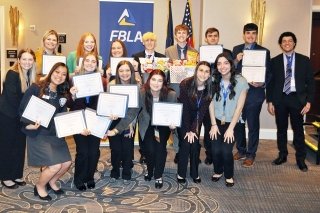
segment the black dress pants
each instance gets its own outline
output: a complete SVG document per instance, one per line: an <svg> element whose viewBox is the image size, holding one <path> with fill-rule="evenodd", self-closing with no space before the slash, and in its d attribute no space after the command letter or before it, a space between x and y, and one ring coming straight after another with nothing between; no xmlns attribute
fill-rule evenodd
<svg viewBox="0 0 320 213"><path fill-rule="evenodd" d="M94 175L100 155L100 138L97 137L92 135L84 136L80 134L78 134L73 136L76 144L75 167L74 179L74 183L77 187L89 181L93 181L94 179Z"/></svg>
<svg viewBox="0 0 320 213"><path fill-rule="evenodd" d="M184 139L186 132L180 130L180 145L179 152L178 171L178 175L183 178L186 178L186 176L188 164L189 156L190 158L190 176L195 179L199 177L198 170L199 164L199 160L200 146L199 141L197 138L193 143L189 143L186 139L188 138Z"/></svg>
<svg viewBox="0 0 320 213"><path fill-rule="evenodd" d="M126 180L130 180L131 178L131 169L133 166L132 157L133 149L134 137L130 138L124 136L124 133L121 133L109 138L111 153L111 160L112 168L110 176L117 179L120 177L120 166L122 165L123 170L122 171L122 179Z"/></svg>
<svg viewBox="0 0 320 213"><path fill-rule="evenodd" d="M303 126L303 115L300 113L303 107L300 103L296 94L297 93L290 93L289 95L283 94L282 103L274 106L275 108L275 114L277 129L277 144L279 151L279 156L284 157L288 156L287 141L288 119L290 116L290 121L293 132L293 144L295 148L296 152L296 161L304 161L306 156L306 150L304 133Z"/></svg>
<svg viewBox="0 0 320 213"><path fill-rule="evenodd" d="M161 178L163 174L165 166L167 154L167 150L166 148L167 144L167 140L168 140L170 135L170 131L169 127L156 127L159 132L159 137L160 141L157 141L155 137L155 127L150 125L149 126L145 134L143 142L145 146L146 160L147 164L148 176L152 177L153 175L155 179Z"/></svg>

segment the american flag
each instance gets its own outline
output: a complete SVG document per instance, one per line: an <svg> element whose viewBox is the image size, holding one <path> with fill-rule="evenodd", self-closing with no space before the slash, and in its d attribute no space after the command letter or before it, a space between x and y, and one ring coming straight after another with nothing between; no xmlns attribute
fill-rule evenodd
<svg viewBox="0 0 320 213"><path fill-rule="evenodd" d="M188 45L194 48L193 31L192 25L191 12L190 7L189 0L187 0L186 6L185 9L184 17L182 23L183 24L187 26L188 26L189 30L188 35L189 33L189 36L187 40Z"/></svg>

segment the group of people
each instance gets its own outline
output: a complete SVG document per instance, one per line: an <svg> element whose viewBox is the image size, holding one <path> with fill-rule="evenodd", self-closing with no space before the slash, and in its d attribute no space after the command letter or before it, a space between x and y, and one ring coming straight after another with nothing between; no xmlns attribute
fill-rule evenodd
<svg viewBox="0 0 320 213"><path fill-rule="evenodd" d="M200 160L200 127L204 126L204 144L206 156L205 163L209 165L213 163L214 172L210 179L216 183L224 174L226 187L234 186L234 160L243 160L243 167L253 167L259 142L260 118L261 108L266 96L269 114L276 116L278 156L272 163L276 166L286 162L288 153L287 142L288 116L293 130L297 165L302 172L308 170L305 160L306 154L303 130L303 117L310 109L314 94L313 72L308 58L294 51L297 43L296 37L291 31L280 34L279 43L282 53L271 59L269 50L257 44L258 26L248 22L243 29L244 43L234 47L233 51L225 49L216 58L215 62L197 61L193 76L187 78L178 84L168 83L166 74L158 69L153 69L144 79L139 58L168 57L173 65L178 61L192 59L199 54L197 50L187 45L188 27L184 25L176 25L174 34L177 44L167 48L164 55L155 51L157 36L151 32L145 33L142 38L145 50L133 55L134 62L123 60L118 63L115 76L111 76L110 57L128 57L125 45L121 40L115 40L111 44L108 62L103 70L99 69L100 58L95 37L91 32L82 35L76 50L68 55L66 64L60 62L55 64L47 75L42 76L42 54L57 55L58 35L53 29L43 35L43 46L35 52L27 48L19 51L17 60L7 73L0 98L0 177L2 186L14 189L27 183L23 179L23 170L26 144L28 165L40 167L40 176L34 188L34 195L43 200L51 200L50 191L56 194L66 193L56 181L71 167L71 157L65 139L57 137L53 120L46 129L37 122L31 122L21 117L32 95L38 97L55 107L57 113L88 108L97 109L98 96L76 98L78 88L72 84L72 77L76 75L89 75L97 72L101 73L104 90L109 92L109 86L117 84L126 85L136 85L140 87L139 100L140 108L128 108L125 119L111 116L112 122L105 136L110 141L112 171L109 176L115 180L121 177L126 182L130 181L132 173L135 129L138 123L139 142L141 155L140 162L146 162L147 172L144 176L145 182L155 178L155 188L163 188L163 176L167 154L167 142L171 134L175 135L177 171L177 182L186 183L188 163L190 159L190 176L195 183L201 183L201 178L198 171ZM93 135L85 128L82 133L73 136L76 146L74 184L77 190L95 189L94 175L100 155L100 138ZM241 75L243 52L245 50L266 50L266 82L249 82ZM151 121L154 102L178 102L183 104L182 119L181 126L153 126ZM219 45L219 31L215 28L208 28L205 34L205 40L208 45ZM245 130L245 122L249 131L247 145ZM233 147L236 142L237 152L233 155ZM79 67L80 57L82 61Z"/></svg>

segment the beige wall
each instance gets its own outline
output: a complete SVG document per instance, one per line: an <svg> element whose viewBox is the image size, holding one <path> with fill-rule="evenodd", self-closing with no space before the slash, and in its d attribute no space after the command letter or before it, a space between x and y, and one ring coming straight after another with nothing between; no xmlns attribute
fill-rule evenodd
<svg viewBox="0 0 320 213"><path fill-rule="evenodd" d="M66 54L75 49L81 34L86 31L93 32L99 41L99 0L57 0L53 1L47 0L1 0L0 5L4 5L4 9L6 14L5 27L5 48L11 48L8 13L10 5L17 6L21 13L21 22L22 22L19 48L28 47L35 49L41 45L41 39L43 34L46 30L51 28L63 33L67 33L67 44L63 44L63 53ZM221 36L221 42L227 48L232 49L232 47L242 42L242 29L243 25L251 20L250 11L250 0L191 0L191 10L193 19L195 43L197 47L203 42L203 33L207 27L212 26L216 27L220 30ZM311 16L312 3L320 6L320 0L267 0L267 5L263 46L269 48L273 57L281 52L277 44L278 36L284 31L292 31L297 34L298 40L297 51L309 56L310 48ZM167 22L167 0L154 0L154 31L158 37L158 51L164 52ZM174 26L182 22L186 0L172 0L173 18L173 22ZM267 131L275 129L274 118L268 115L264 104L261 115L262 127ZM29 25L36 25L36 31L32 33L29 29ZM6 68L8 68L8 62L6 59Z"/></svg>

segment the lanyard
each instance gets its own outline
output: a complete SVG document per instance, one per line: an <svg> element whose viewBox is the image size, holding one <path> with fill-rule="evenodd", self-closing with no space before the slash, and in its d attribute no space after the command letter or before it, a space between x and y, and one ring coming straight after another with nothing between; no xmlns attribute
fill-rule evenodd
<svg viewBox="0 0 320 213"><path fill-rule="evenodd" d="M224 84L222 80L220 84L220 85L223 95L223 113L225 116L225 110L226 102L228 95L230 91L230 82L227 87L226 89L224 86Z"/></svg>
<svg viewBox="0 0 320 213"><path fill-rule="evenodd" d="M196 132L198 135L199 125L199 112L201 104L201 102L203 94L203 90L202 89L200 97L196 99L197 109L197 119L196 117L197 121L197 126L196 129L197 127Z"/></svg>

